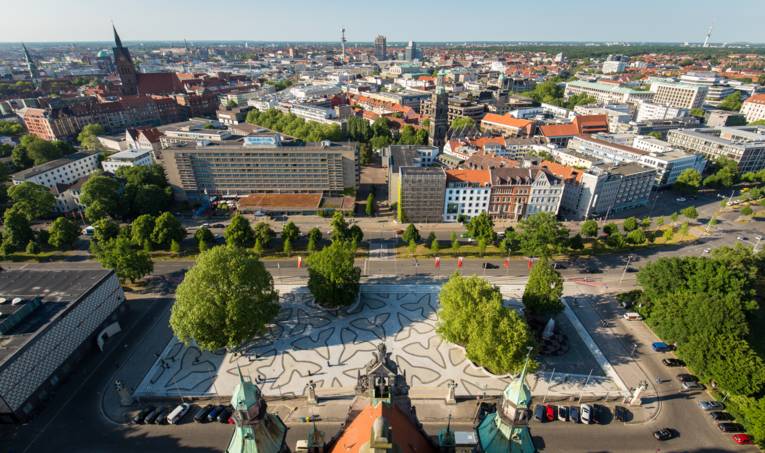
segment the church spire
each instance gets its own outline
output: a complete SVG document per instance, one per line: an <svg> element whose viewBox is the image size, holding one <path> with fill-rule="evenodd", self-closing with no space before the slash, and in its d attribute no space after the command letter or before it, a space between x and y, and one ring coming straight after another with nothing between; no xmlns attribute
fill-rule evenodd
<svg viewBox="0 0 765 453"><path fill-rule="evenodd" d="M30 76L31 81L33 85L36 89L39 88L39 73L36 65L32 57L24 43L22 43L22 46L25 58Z"/></svg>
<svg viewBox="0 0 765 453"><path fill-rule="evenodd" d="M116 28L112 22L114 38L116 47L118 48L122 48L122 43L117 31Z"/></svg>

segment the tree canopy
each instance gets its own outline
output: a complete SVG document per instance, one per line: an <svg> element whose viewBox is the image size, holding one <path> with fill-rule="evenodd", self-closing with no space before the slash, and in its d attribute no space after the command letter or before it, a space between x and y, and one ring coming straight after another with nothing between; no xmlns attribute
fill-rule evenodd
<svg viewBox="0 0 765 453"><path fill-rule="evenodd" d="M53 247L60 250L66 250L72 247L80 235L80 230L77 223L65 217L58 217L53 222L49 230L48 243Z"/></svg>
<svg viewBox="0 0 765 453"><path fill-rule="evenodd" d="M685 168L678 176L673 186L677 190L684 194L691 195L696 193L701 186L702 182L702 176L700 172L693 168Z"/></svg>
<svg viewBox="0 0 765 453"><path fill-rule="evenodd" d="M553 214L545 212L532 214L532 215L520 221L518 226L521 251L528 256L550 256L560 251L565 244L568 238L568 230L557 220Z"/></svg>
<svg viewBox="0 0 765 453"><path fill-rule="evenodd" d="M253 246L255 242L255 235L249 221L245 217L238 213L232 218L230 224L224 229L224 235L227 245L242 248L249 248Z"/></svg>
<svg viewBox="0 0 765 453"><path fill-rule="evenodd" d="M103 135L105 131L104 127L100 124L96 123L92 123L84 126L80 133L78 134L77 139L80 144L84 149L91 150L98 150L103 147L98 139L98 135Z"/></svg>
<svg viewBox="0 0 765 453"><path fill-rule="evenodd" d="M273 286L273 279L264 266L251 251L236 247L215 247L200 254L195 264L187 273L182 283L178 287L169 323L175 335L187 345L193 340L202 350L214 351L224 347L237 348L243 343L265 333L267 326L279 312L278 295Z"/></svg>
<svg viewBox="0 0 765 453"><path fill-rule="evenodd" d="M529 276L522 298L523 303L528 314L533 316L552 317L561 312L564 308L561 298L563 291L563 279L558 271L553 268L552 263L547 257L542 257L533 264Z"/></svg>
<svg viewBox="0 0 765 453"><path fill-rule="evenodd" d="M131 281L136 281L149 274L153 271L153 264L147 252L136 249L128 238L123 236L119 236L108 240L99 242L96 248L96 258L102 266L109 269L113 269L117 275L122 280L127 279Z"/></svg>
<svg viewBox="0 0 765 453"><path fill-rule="evenodd" d="M362 271L354 265L355 251L349 243L335 240L332 244L310 255L307 259L309 277L308 287L316 302L325 307L337 307L348 306L355 302L359 289L359 282Z"/></svg>
<svg viewBox="0 0 765 453"><path fill-rule="evenodd" d="M8 188L8 196L15 207L27 217L30 221L51 215L55 207L55 198L48 188L44 186L30 182L22 182L21 184L13 185Z"/></svg>
<svg viewBox="0 0 765 453"><path fill-rule="evenodd" d="M472 217L466 226L468 236L478 241L482 240L486 243L493 243L496 239L496 233L494 230L494 223L490 216L484 211L476 216Z"/></svg>

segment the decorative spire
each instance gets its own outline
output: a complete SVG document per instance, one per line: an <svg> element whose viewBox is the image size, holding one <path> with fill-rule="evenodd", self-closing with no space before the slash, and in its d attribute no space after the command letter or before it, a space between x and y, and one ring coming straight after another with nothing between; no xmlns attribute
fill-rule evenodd
<svg viewBox="0 0 765 453"><path fill-rule="evenodd" d="M525 377L527 372L527 368L529 363L530 357L531 352L533 348L528 346L528 350L524 366L521 373L519 377L519 381L523 384L525 380Z"/></svg>
<svg viewBox="0 0 765 453"><path fill-rule="evenodd" d="M122 43L117 31L116 28L112 22L114 36L115 44L117 48L123 48Z"/></svg>

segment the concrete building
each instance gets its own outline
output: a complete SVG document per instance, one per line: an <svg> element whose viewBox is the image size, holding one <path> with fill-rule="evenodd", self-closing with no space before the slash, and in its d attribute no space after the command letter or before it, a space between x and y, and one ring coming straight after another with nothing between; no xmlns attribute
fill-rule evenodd
<svg viewBox="0 0 765 453"><path fill-rule="evenodd" d="M428 140L430 145L443 149L446 142L446 137L449 127L450 121L448 117L448 112L449 98L444 85L444 77L443 73L439 73L437 79L436 87L432 96L431 101L432 111L430 115L430 123Z"/></svg>
<svg viewBox="0 0 765 453"><path fill-rule="evenodd" d="M254 108L251 106L246 105L241 107L235 107L231 108L227 107L216 112L216 117L220 123L227 126L240 124L245 122L248 112Z"/></svg>
<svg viewBox="0 0 765 453"><path fill-rule="evenodd" d="M412 61L419 58L419 52L417 46L415 42L410 40L407 45L405 49L404 58L408 61Z"/></svg>
<svg viewBox="0 0 765 453"><path fill-rule="evenodd" d="M132 149L128 150L122 151L109 155L101 164L105 172L114 173L121 167L146 166L151 166L154 162L152 149L141 149L135 150Z"/></svg>
<svg viewBox="0 0 765 453"><path fill-rule="evenodd" d="M53 393L64 378L75 370L77 362L90 352L102 348L108 338L120 331L119 314L124 306L125 295L114 272L109 270L48 271L26 270L6 270L0 273L0 378L0 423L18 423L27 421Z"/></svg>
<svg viewBox="0 0 765 453"><path fill-rule="evenodd" d="M605 74L613 74L620 73L624 72L626 68L629 63L629 57L624 55L609 55L603 63L601 68L601 72Z"/></svg>
<svg viewBox="0 0 765 453"><path fill-rule="evenodd" d="M430 167L400 167L399 169L398 216L399 222L426 223L443 221L443 211L446 181L446 173L442 168Z"/></svg>
<svg viewBox="0 0 765 453"><path fill-rule="evenodd" d="M508 114L504 115L500 115L492 113L487 113L480 121L481 128L484 133L494 134L494 133L509 137L530 137L534 132L534 122L524 119L515 118Z"/></svg>
<svg viewBox="0 0 765 453"><path fill-rule="evenodd" d="M443 222L456 222L461 215L469 219L483 212L487 212L489 208L491 185L490 174L489 170L475 170L455 169L446 171L446 186L443 204Z"/></svg>
<svg viewBox="0 0 765 453"><path fill-rule="evenodd" d="M477 125L480 123L485 114L485 105L479 102L463 99L458 99L449 97L447 104L447 116L449 124L457 118L462 117L467 117L473 119ZM433 109L433 99L426 99L421 102L420 109L420 113L427 116L431 116L434 114Z"/></svg>
<svg viewBox="0 0 765 453"><path fill-rule="evenodd" d="M567 83L564 92L566 98L574 94L586 94L595 98L599 104L612 104L635 103L641 100L650 100L653 96L653 92L636 90L613 84L576 80Z"/></svg>
<svg viewBox="0 0 765 453"><path fill-rule="evenodd" d="M385 36L379 35L375 37L374 44L374 54L376 59L381 61L387 59L387 40Z"/></svg>
<svg viewBox="0 0 765 453"><path fill-rule="evenodd" d="M382 150L382 158L383 164L388 170L388 187L389 203L397 202L399 189L400 175L399 168L404 167L426 167L436 162L439 155L439 151L437 147L422 145L391 145Z"/></svg>
<svg viewBox="0 0 765 453"><path fill-rule="evenodd" d="M608 128L609 132L614 132L618 130L619 125L626 124L633 120L634 115L632 106L628 104L607 104L602 106L597 104L574 106L574 113L577 115L606 115L608 119Z"/></svg>
<svg viewBox="0 0 765 453"><path fill-rule="evenodd" d="M743 104L740 112L745 115L746 121L750 123L756 121L765 120L765 94L755 94L747 99Z"/></svg>
<svg viewBox="0 0 765 453"><path fill-rule="evenodd" d="M582 174L579 194L575 204L564 206L576 219L603 216L607 217L612 214L620 211L647 205L656 179L656 170L634 163L628 163L612 166L594 166Z"/></svg>
<svg viewBox="0 0 765 453"><path fill-rule="evenodd" d="M672 185L683 170L690 168L703 172L706 162L703 156L685 152L681 150L660 146L662 141L649 137L640 137L636 140L639 146L645 149L615 143L593 136L579 136L572 139L569 143L569 147L582 154L594 157L607 163L614 164L629 163L633 162L656 170L656 186L663 186Z"/></svg>
<svg viewBox="0 0 765 453"><path fill-rule="evenodd" d="M69 189L79 181L85 179L92 173L100 168L98 154L91 154L83 152L79 152L12 174L11 176L12 184L17 185L27 181L44 186L52 190L56 198L55 211L62 213L70 211L78 207L78 197L73 195Z"/></svg>
<svg viewBox="0 0 765 453"><path fill-rule="evenodd" d="M682 129L668 131L667 141L671 144L687 151L702 154L709 160L714 160L721 156L737 161L739 172L757 171L765 167L765 126L741 126L737 127Z"/></svg>
<svg viewBox="0 0 765 453"><path fill-rule="evenodd" d="M495 167L488 170L490 174L491 188L488 214L494 219L517 221L522 219L525 214L531 192L531 185L533 181L532 170L528 168Z"/></svg>
<svg viewBox="0 0 765 453"><path fill-rule="evenodd" d="M308 104L295 104L290 107L290 113L291 113L298 117L308 121L317 122L325 124L340 124L337 113L333 108L319 106Z"/></svg>
<svg viewBox="0 0 765 453"><path fill-rule="evenodd" d="M326 141L318 143L282 142L279 134L263 134L219 144L210 143L202 146L184 145L178 144L162 150L162 163L177 199L181 200L198 198L207 195L244 195L252 193L340 193L347 189L355 189L359 182L358 147L356 143L337 143Z"/></svg>
<svg viewBox="0 0 765 453"><path fill-rule="evenodd" d="M681 108L668 105L644 101L639 103L635 121L639 122L657 120L671 119L688 116L691 111L687 108Z"/></svg>
<svg viewBox="0 0 765 453"><path fill-rule="evenodd" d="M708 88L704 86L681 83L668 79L650 78L650 89L653 94L652 102L656 104L685 109L701 108L708 92Z"/></svg>

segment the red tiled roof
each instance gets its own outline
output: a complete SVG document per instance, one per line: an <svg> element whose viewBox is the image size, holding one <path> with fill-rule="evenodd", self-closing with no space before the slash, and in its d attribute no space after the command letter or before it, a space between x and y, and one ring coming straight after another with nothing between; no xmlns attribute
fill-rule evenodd
<svg viewBox="0 0 765 453"><path fill-rule="evenodd" d="M477 170L455 169L446 170L447 181L454 181L475 183L484 184L490 184L490 174L488 170Z"/></svg>
<svg viewBox="0 0 765 453"><path fill-rule="evenodd" d="M744 103L763 104L765 104L765 94L755 94L748 98Z"/></svg>
<svg viewBox="0 0 765 453"><path fill-rule="evenodd" d="M567 124L552 124L539 126L540 134L546 137L554 137L569 136L573 136L578 134L578 128L572 122Z"/></svg>
<svg viewBox="0 0 765 453"><path fill-rule="evenodd" d="M487 113L480 122L492 123L515 128L521 129L530 127L533 123L532 121L521 119L516 118L509 114L501 115L493 113Z"/></svg>
<svg viewBox="0 0 765 453"><path fill-rule="evenodd" d="M546 170L547 170L555 176L564 180L568 180L573 179L577 182L581 182L582 177L584 173L581 171L575 168L550 161L546 160L542 162L541 167Z"/></svg>
<svg viewBox="0 0 765 453"><path fill-rule="evenodd" d="M175 73L163 73L138 73L138 91L142 94L158 94L178 92L183 92L184 90L183 85Z"/></svg>

